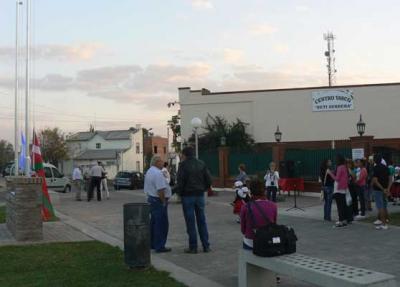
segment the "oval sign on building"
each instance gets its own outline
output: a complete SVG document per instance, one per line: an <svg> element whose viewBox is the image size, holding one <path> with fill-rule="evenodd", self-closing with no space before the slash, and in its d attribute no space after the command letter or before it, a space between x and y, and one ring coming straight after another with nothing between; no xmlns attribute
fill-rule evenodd
<svg viewBox="0 0 400 287"><path fill-rule="evenodd" d="M312 99L313 111L337 111L354 110L354 104L353 91L349 90L327 90L321 91L312 92Z"/></svg>

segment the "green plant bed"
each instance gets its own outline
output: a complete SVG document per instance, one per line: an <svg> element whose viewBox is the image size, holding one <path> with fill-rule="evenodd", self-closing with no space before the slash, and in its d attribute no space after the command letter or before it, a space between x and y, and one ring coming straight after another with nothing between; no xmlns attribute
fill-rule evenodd
<svg viewBox="0 0 400 287"><path fill-rule="evenodd" d="M95 241L90 242L60 243L20 246L10 246L0 247L0 286L5 287L51 287L56 286L69 287L111 287L115 286L122 287L142 286L151 287L183 287L184 285L177 282L173 279L165 272L161 272L151 268L144 270L129 269L124 263L123 258L123 253L120 249Z"/></svg>
<svg viewBox="0 0 400 287"><path fill-rule="evenodd" d="M400 212L396 212L398 213L389 213L389 221L390 219L389 225L393 225L400 226ZM367 218L362 222L370 223L374 222L377 219L376 216L372 216Z"/></svg>

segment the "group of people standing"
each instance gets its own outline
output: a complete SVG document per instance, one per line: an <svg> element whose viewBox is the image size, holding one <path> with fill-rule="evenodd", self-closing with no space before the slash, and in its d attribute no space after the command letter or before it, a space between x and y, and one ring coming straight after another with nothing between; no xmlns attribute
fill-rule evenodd
<svg viewBox="0 0 400 287"><path fill-rule="evenodd" d="M208 231L205 214L205 198L204 193L211 187L211 177L204 163L195 158L193 147L185 147L182 152L182 156L177 175L177 184L172 190L163 171L163 162L159 156L152 157L151 166L145 176L144 191L147 196L147 200L150 205L150 210L151 218L150 222L151 238L151 248L158 253L170 252L172 248L166 247L166 243L169 229L168 212L168 204L173 192L180 196L182 203L183 214L185 221L189 242L188 247L183 251L186 253L196 254L198 251L198 244L196 226L204 252L210 252L210 245L208 235Z"/></svg>
<svg viewBox="0 0 400 287"><path fill-rule="evenodd" d="M378 212L378 219L374 222L376 229L383 230L388 228L387 223L389 222L389 218L387 209L388 199L390 195L389 190L392 180L390 176L390 171L381 155L375 154L368 162L364 159L360 159L355 161L348 159L347 160L341 155L337 155L336 162L336 169L332 169L333 163L329 160L325 160L321 166L320 176L320 180L322 184L324 204L324 220L331 221L331 209L332 201L335 200L337 207L339 220L335 223L335 227L343 227L355 220L359 220L365 218L366 211L372 211L371 203L373 198Z"/></svg>
<svg viewBox="0 0 400 287"><path fill-rule="evenodd" d="M91 168L87 173L83 174L81 167L76 166L73 171L72 176L73 183L76 190L76 201L82 201L81 194L83 189L85 185L85 181L89 181L89 184L87 186L87 201L91 201L94 196L94 190L96 187L97 193L97 200L100 201L104 198L110 198L107 180L107 172L106 172L103 164L99 161L91 167ZM104 195L102 194L104 190Z"/></svg>

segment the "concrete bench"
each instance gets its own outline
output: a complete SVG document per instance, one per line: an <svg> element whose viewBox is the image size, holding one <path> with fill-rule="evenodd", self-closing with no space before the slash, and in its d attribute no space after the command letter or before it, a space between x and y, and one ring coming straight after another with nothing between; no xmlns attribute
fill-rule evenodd
<svg viewBox="0 0 400 287"><path fill-rule="evenodd" d="M294 254L276 257L267 258L255 256L252 251L244 250L240 250L239 255L239 287L271 287L276 286L276 274L286 275L292 278L319 286L334 287L350 287L354 286L393 287L397 286L394 276L369 270L336 263L299 254Z"/></svg>

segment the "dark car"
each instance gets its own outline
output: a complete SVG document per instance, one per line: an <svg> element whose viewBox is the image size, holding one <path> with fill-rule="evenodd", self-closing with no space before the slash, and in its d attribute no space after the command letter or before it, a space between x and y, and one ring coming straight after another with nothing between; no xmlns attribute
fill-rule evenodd
<svg viewBox="0 0 400 287"><path fill-rule="evenodd" d="M131 171L120 171L122 172L118 172L114 180L114 190L118 190L122 188L137 189L142 189L144 184L144 178L142 173L141 172Z"/></svg>

